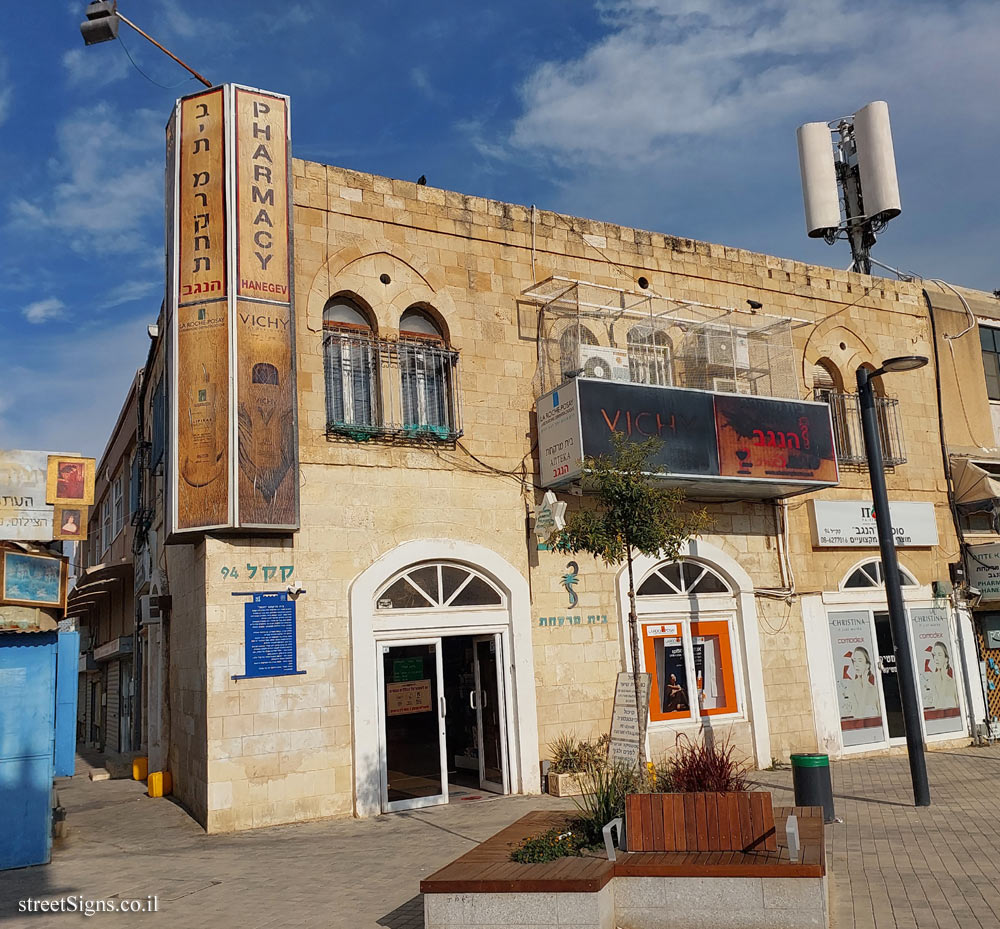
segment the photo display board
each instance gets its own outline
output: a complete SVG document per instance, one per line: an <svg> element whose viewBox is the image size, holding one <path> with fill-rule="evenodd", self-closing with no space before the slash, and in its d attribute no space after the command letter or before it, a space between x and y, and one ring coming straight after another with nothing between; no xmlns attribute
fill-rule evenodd
<svg viewBox="0 0 1000 929"><path fill-rule="evenodd" d="M168 354L171 438L168 490L168 535L228 529L290 531L298 528L298 457L292 272L290 139L289 100L284 96L235 85L223 85L179 100L167 129L167 219L169 346Z"/></svg>
<svg viewBox="0 0 1000 929"><path fill-rule="evenodd" d="M867 611L830 612L828 619L843 744L848 747L884 741L883 716L877 679L878 669L878 652L873 633L871 619Z"/></svg>

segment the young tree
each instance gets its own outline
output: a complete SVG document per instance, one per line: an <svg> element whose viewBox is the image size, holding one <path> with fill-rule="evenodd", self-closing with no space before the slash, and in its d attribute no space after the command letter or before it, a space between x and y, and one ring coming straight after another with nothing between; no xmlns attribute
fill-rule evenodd
<svg viewBox="0 0 1000 929"><path fill-rule="evenodd" d="M615 432L612 436L612 454L585 458L583 487L594 494L596 508L578 511L570 516L564 529L554 534L551 541L556 550L571 553L587 552L610 565L627 564L629 605L629 632L640 739L641 758L646 761L647 714L641 704L639 680L640 658L633 567L633 559L638 554L675 560L682 545L707 525L708 517L704 510L690 510L683 507L685 497L681 489L659 487L651 478L651 460L663 444L655 437L639 443L629 441L623 434Z"/></svg>

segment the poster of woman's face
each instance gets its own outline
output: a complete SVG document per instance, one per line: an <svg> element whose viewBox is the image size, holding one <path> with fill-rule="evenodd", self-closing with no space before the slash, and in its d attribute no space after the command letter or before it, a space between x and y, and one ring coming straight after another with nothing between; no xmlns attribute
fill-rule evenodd
<svg viewBox="0 0 1000 929"><path fill-rule="evenodd" d="M87 536L88 507L73 507L55 506L54 511L53 530L53 540L85 540Z"/></svg>
<svg viewBox="0 0 1000 929"><path fill-rule="evenodd" d="M50 504L77 506L92 506L94 497L94 482L95 460L91 458L84 458L73 456L53 456L48 457L48 465L46 495L46 502Z"/></svg>
<svg viewBox="0 0 1000 929"><path fill-rule="evenodd" d="M20 605L64 608L66 595L67 559L3 550L0 554L0 601Z"/></svg>

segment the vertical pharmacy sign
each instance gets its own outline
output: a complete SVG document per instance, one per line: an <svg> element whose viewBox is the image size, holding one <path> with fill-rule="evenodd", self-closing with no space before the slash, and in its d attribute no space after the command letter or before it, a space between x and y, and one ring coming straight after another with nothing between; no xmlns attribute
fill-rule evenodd
<svg viewBox="0 0 1000 929"><path fill-rule="evenodd" d="M171 534L219 529L290 530L298 527L297 437L292 283L289 98L231 84L180 99L168 124L167 207L169 374L171 405L171 465L168 510Z"/></svg>

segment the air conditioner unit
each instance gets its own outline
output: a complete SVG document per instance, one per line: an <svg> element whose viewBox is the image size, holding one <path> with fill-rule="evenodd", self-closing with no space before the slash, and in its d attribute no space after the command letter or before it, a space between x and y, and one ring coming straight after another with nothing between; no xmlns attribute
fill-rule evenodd
<svg viewBox="0 0 1000 929"><path fill-rule="evenodd" d="M698 354L709 367L724 368L728 370L748 370L750 366L748 335L746 331L725 326L721 327L705 327L697 333L698 343Z"/></svg>
<svg viewBox="0 0 1000 929"><path fill-rule="evenodd" d="M580 345L580 376L622 382L631 381L628 354L626 350L604 346Z"/></svg>
<svg viewBox="0 0 1000 929"><path fill-rule="evenodd" d="M749 382L741 379L721 377L712 377L712 390L717 393L724 393L749 395L751 391Z"/></svg>

